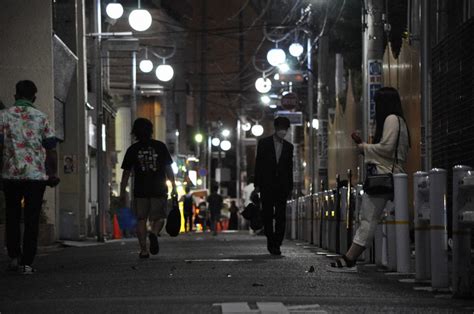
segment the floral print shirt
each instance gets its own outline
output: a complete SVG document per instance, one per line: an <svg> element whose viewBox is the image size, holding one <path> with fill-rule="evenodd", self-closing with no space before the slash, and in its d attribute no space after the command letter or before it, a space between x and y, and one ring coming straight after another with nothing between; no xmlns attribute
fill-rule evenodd
<svg viewBox="0 0 474 314"><path fill-rule="evenodd" d="M15 105L10 108L3 110L0 116L0 141L3 145L3 160L2 179L13 180L36 180L43 181L48 179L45 168L46 154L46 149L51 149L55 147L56 141L54 131L50 126L46 114L34 108L31 102L24 100L16 100Z"/></svg>

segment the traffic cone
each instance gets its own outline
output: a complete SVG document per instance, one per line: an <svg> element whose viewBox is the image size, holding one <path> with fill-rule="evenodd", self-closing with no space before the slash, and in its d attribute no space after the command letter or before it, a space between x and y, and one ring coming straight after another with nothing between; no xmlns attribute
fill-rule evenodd
<svg viewBox="0 0 474 314"><path fill-rule="evenodd" d="M117 216L118 215L114 214L113 219L113 238L116 239L121 239L122 237L121 232L118 221Z"/></svg>

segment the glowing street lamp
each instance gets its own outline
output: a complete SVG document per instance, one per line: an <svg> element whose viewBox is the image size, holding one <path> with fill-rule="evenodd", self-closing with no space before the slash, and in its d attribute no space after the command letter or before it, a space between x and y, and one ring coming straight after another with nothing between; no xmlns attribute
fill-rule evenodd
<svg viewBox="0 0 474 314"><path fill-rule="evenodd" d="M150 73L153 69L153 64L151 60L141 60L139 64L139 67L142 72L146 73Z"/></svg>
<svg viewBox="0 0 474 314"><path fill-rule="evenodd" d="M299 57L304 51L304 50L303 46L299 43L295 42L290 45L289 50L290 54L294 57Z"/></svg>
<svg viewBox="0 0 474 314"><path fill-rule="evenodd" d="M223 137L229 137L230 135L230 130L228 129L223 129L221 133Z"/></svg>
<svg viewBox="0 0 474 314"><path fill-rule="evenodd" d="M267 78L261 77L257 79L255 83L255 86L258 92L262 93L266 93L270 91L272 86L271 80Z"/></svg>
<svg viewBox="0 0 474 314"><path fill-rule="evenodd" d="M268 105L271 101L270 97L266 95L265 95L261 97L261 101L263 104Z"/></svg>
<svg viewBox="0 0 474 314"><path fill-rule="evenodd" d="M262 126L258 124L254 125L251 129L251 133L255 136L257 137L261 136L264 132L263 126Z"/></svg>
<svg viewBox="0 0 474 314"><path fill-rule="evenodd" d="M145 31L151 26L152 22L152 16L147 10L141 9L140 2L140 0L138 0L138 8L132 11L129 16L129 23L132 28L137 31Z"/></svg>
<svg viewBox="0 0 474 314"><path fill-rule="evenodd" d="M201 133L197 133L194 138L197 143L202 143L203 139L203 135Z"/></svg>
<svg viewBox="0 0 474 314"><path fill-rule="evenodd" d="M174 71L171 65L166 64L162 64L158 66L156 70L156 75L158 79L164 82L170 81L173 77L174 75Z"/></svg>
<svg viewBox="0 0 474 314"><path fill-rule="evenodd" d="M211 142L213 146L218 147L221 143L220 139L217 137L213 137L215 138L212 138Z"/></svg>
<svg viewBox="0 0 474 314"><path fill-rule="evenodd" d="M223 151L227 151L231 149L231 142L228 140L223 140L220 145L220 147Z"/></svg>
<svg viewBox="0 0 474 314"><path fill-rule="evenodd" d="M242 130L246 132L250 130L251 128L251 124L249 122L245 122L247 123L242 124Z"/></svg>
<svg viewBox="0 0 474 314"><path fill-rule="evenodd" d="M277 66L280 64L284 63L286 60L286 55L283 49L278 48L274 48L267 52L267 60L271 66Z"/></svg>
<svg viewBox="0 0 474 314"><path fill-rule="evenodd" d="M288 72L290 69L289 65L285 62L278 65L278 67L280 72L283 73Z"/></svg>
<svg viewBox="0 0 474 314"><path fill-rule="evenodd" d="M113 3L109 3L106 7L106 10L107 16L111 18L112 19L117 19L121 17L123 15L124 11L123 6L119 3L111 2Z"/></svg>

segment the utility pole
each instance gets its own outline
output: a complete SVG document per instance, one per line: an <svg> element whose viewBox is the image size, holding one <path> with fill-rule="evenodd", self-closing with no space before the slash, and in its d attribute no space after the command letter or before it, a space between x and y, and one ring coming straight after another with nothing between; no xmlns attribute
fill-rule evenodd
<svg viewBox="0 0 474 314"><path fill-rule="evenodd" d="M200 84L201 88L200 95L200 107L199 113L200 117L199 122L199 127L201 131L204 131L207 120L207 90L208 86L207 77L207 0L202 0L201 15L201 63Z"/></svg>
<svg viewBox="0 0 474 314"><path fill-rule="evenodd" d="M314 117L314 103L313 105L314 97L313 91L314 79L313 71L312 50L312 32L308 31L306 32L307 36L307 62L308 84L307 90L308 98L308 112L310 123L308 141L309 139L309 160L310 184L309 188L310 196L318 190L315 184L315 169L314 146L314 130L312 125L312 121Z"/></svg>
<svg viewBox="0 0 474 314"><path fill-rule="evenodd" d="M431 36L430 31L431 17L430 19L431 3L429 0L422 0L421 3L421 77L421 91L422 113L422 145L421 150L423 170L428 172L431 168L431 120Z"/></svg>
<svg viewBox="0 0 474 314"><path fill-rule="evenodd" d="M317 115L319 123L318 136L318 161L317 165L318 169L318 182L324 181L327 186L328 178L328 156L327 152L328 144L328 89L329 83L328 81L329 77L328 73L329 67L329 39L327 35L323 34L319 39L318 58L318 102Z"/></svg>
<svg viewBox="0 0 474 314"><path fill-rule="evenodd" d="M363 127L362 125L364 141L368 141L373 135L373 125L375 117L375 107L374 96L375 92L383 86L382 76L383 54L383 37L384 27L382 15L383 15L383 0L364 0L365 8L363 15L363 25L364 29L363 40L363 96Z"/></svg>
<svg viewBox="0 0 474 314"><path fill-rule="evenodd" d="M95 0L94 9L94 30L98 35L94 37L95 59L95 72L96 106L96 158L97 180L97 186L99 230L97 232L97 239L100 243L104 241L105 225L105 203L104 186L107 185L104 179L106 173L106 169L103 165L105 160L103 154L102 140L103 134L102 135L103 115L102 100L103 96L102 73L102 60L101 33L102 32L101 25L101 0Z"/></svg>
<svg viewBox="0 0 474 314"><path fill-rule="evenodd" d="M240 206L241 198L241 188L242 184L241 179L241 156L242 150L241 131L241 123L240 118L242 114L243 108L242 95L239 95L239 104L237 125L236 134L237 136L236 145L236 192L237 206ZM243 9L239 13L239 88L240 94L242 94L244 85L243 78L244 54L244 45L243 22Z"/></svg>

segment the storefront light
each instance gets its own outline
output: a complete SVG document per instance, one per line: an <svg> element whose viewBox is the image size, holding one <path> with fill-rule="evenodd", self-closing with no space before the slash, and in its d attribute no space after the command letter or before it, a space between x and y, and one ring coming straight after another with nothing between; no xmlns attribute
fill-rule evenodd
<svg viewBox="0 0 474 314"><path fill-rule="evenodd" d="M227 151L231 149L231 142L227 140L223 140L220 145L220 147L223 151Z"/></svg>
<svg viewBox="0 0 474 314"><path fill-rule="evenodd" d="M150 73L153 69L153 64L151 60L142 60L141 62L140 60L139 66L140 70L145 73Z"/></svg>
<svg viewBox="0 0 474 314"><path fill-rule="evenodd" d="M271 80L267 78L261 77L257 79L255 83L255 86L258 92L262 93L266 93L270 91L272 86Z"/></svg>
<svg viewBox="0 0 474 314"><path fill-rule="evenodd" d="M304 50L303 46L299 43L295 42L297 43L292 43L289 48L289 50L290 54L294 57L300 57Z"/></svg>
<svg viewBox="0 0 474 314"><path fill-rule="evenodd" d="M156 70L156 75L159 80L165 82L169 81L173 78L174 74L174 70L173 69L170 65L166 64L161 64L163 65L159 65Z"/></svg>
<svg viewBox="0 0 474 314"><path fill-rule="evenodd" d="M252 134L257 137L261 136L264 132L264 130L263 126L262 126L258 124L257 124L255 125L251 128L251 130Z"/></svg>
<svg viewBox="0 0 474 314"><path fill-rule="evenodd" d="M277 66L285 62L286 58L286 55L283 49L278 48L274 48L267 52L267 60L271 66Z"/></svg>
<svg viewBox="0 0 474 314"><path fill-rule="evenodd" d="M212 138L211 142L213 146L217 147L219 146L221 142L219 138L215 137L213 138Z"/></svg>
<svg viewBox="0 0 474 314"><path fill-rule="evenodd" d="M136 31L141 31L139 32L145 31L150 28L150 27L152 23L152 17L150 13L146 10L142 9L139 8L132 11L129 16L129 23L132 28Z"/></svg>

